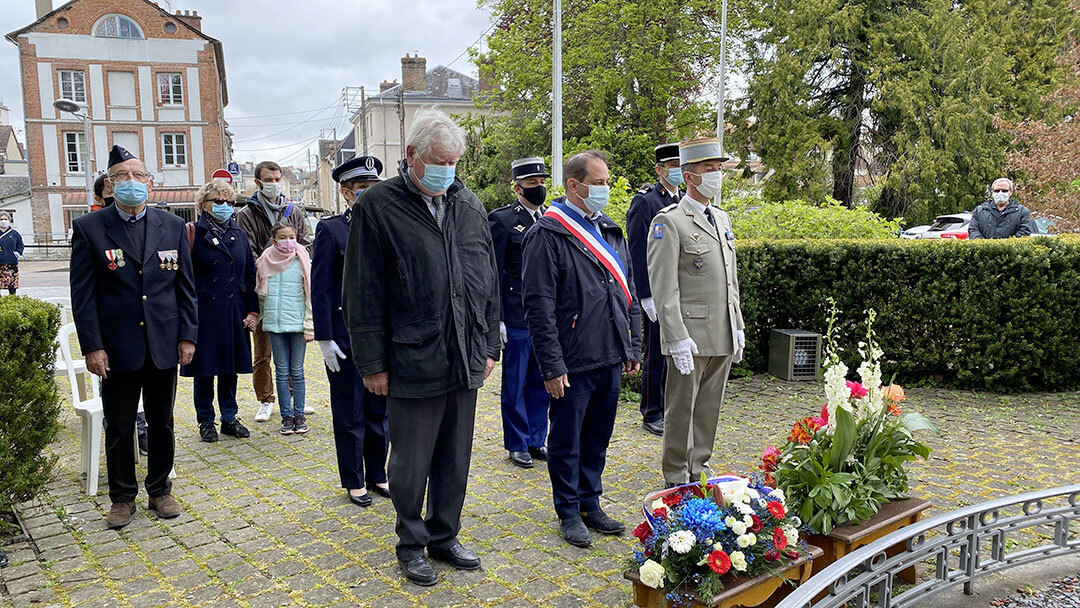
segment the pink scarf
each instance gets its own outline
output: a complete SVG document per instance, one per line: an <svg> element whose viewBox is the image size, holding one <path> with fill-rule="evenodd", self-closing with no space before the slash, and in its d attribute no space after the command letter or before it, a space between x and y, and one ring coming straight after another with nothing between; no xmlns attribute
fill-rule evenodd
<svg viewBox="0 0 1080 608"><path fill-rule="evenodd" d="M303 280L308 311L311 309L311 288L310 283L311 263L309 255L304 247L298 243L293 253L283 253L273 245L266 248L257 260L256 293L264 297L268 295L268 278L282 273L291 265L294 259L299 259Z"/></svg>

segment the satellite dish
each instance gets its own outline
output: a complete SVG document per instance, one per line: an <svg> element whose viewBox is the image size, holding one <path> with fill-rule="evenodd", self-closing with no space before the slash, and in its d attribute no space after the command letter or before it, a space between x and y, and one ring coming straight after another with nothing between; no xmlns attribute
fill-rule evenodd
<svg viewBox="0 0 1080 608"><path fill-rule="evenodd" d="M80 110L81 108L78 104L69 100L62 99L54 101L53 106L57 109L64 112L74 113Z"/></svg>

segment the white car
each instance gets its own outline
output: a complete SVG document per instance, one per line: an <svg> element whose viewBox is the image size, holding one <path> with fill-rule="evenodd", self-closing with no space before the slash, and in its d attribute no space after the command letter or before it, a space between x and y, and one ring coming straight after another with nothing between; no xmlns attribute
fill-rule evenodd
<svg viewBox="0 0 1080 608"><path fill-rule="evenodd" d="M967 212L962 213L941 215L935 218L934 222L930 225L915 238L922 239L951 239L964 240L968 238L968 227L972 218L972 214Z"/></svg>

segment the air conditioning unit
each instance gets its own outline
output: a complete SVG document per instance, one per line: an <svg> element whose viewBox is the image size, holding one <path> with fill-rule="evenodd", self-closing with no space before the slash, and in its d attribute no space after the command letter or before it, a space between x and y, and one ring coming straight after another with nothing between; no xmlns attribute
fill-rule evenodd
<svg viewBox="0 0 1080 608"><path fill-rule="evenodd" d="M821 367L822 335L816 333L795 329L772 329L770 337L769 359L768 368L769 373L785 380L815 380L820 377Z"/></svg>

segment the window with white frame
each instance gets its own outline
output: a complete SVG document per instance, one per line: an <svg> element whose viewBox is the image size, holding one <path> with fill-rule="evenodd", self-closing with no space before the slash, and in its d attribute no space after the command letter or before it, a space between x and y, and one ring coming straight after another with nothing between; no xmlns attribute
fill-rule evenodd
<svg viewBox="0 0 1080 608"><path fill-rule="evenodd" d="M163 105L179 105L183 104L182 83L181 73L159 73L157 77L159 97L159 103Z"/></svg>
<svg viewBox="0 0 1080 608"><path fill-rule="evenodd" d="M110 38L133 39L142 39L143 37L141 30L133 20L123 15L107 15L98 21L93 34L98 37Z"/></svg>
<svg viewBox="0 0 1080 608"><path fill-rule="evenodd" d="M68 173L77 173L85 171L84 161L86 157L86 145L84 133L80 132L65 132L64 134L66 165Z"/></svg>
<svg viewBox="0 0 1080 608"><path fill-rule="evenodd" d="M85 77L84 72L81 71L59 70L60 98L80 103L86 103L86 98Z"/></svg>
<svg viewBox="0 0 1080 608"><path fill-rule="evenodd" d="M187 164L186 143L186 136L182 133L166 133L162 135L163 147L163 165L170 166L184 166Z"/></svg>

